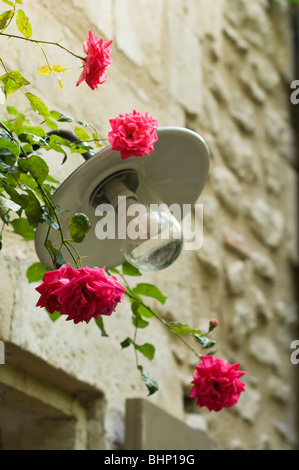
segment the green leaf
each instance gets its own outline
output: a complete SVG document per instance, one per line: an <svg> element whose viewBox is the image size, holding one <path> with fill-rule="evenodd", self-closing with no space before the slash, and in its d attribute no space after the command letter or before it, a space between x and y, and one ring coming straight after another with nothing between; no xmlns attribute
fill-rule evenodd
<svg viewBox="0 0 299 470"><path fill-rule="evenodd" d="M140 304L138 307L138 314L139 314L143 317L148 318L152 318L154 316L152 312L149 308L144 305Z"/></svg>
<svg viewBox="0 0 299 470"><path fill-rule="evenodd" d="M47 177L49 172L49 168L47 164L42 158L37 155L32 155L32 156L26 159L20 159L18 162L18 166L22 169L28 171L39 184L42 184L43 182Z"/></svg>
<svg viewBox="0 0 299 470"><path fill-rule="evenodd" d="M12 10L8 10L4 12L0 15L0 28L1 30L4 29L8 21L13 17L14 11Z"/></svg>
<svg viewBox="0 0 299 470"><path fill-rule="evenodd" d="M14 5L13 1L7 0L2 0L2 2L10 6L14 7ZM16 3L18 3L17 1Z"/></svg>
<svg viewBox="0 0 299 470"><path fill-rule="evenodd" d="M135 286L132 293L147 296L154 298L160 302L162 304L164 304L167 298L161 292L156 286L151 284L145 283L140 283Z"/></svg>
<svg viewBox="0 0 299 470"><path fill-rule="evenodd" d="M64 260L62 255L60 251L55 248L50 240L47 240L45 243L45 247L47 248L53 259L53 261L55 269L61 268L60 267L64 264L66 264L65 260Z"/></svg>
<svg viewBox="0 0 299 470"><path fill-rule="evenodd" d="M32 35L32 27L28 17L26 15L23 10L19 9L17 12L16 23L19 30L27 39L31 37Z"/></svg>
<svg viewBox="0 0 299 470"><path fill-rule="evenodd" d="M131 338L127 338L120 343L120 344L122 348L123 349L124 349L130 346L133 342L132 342Z"/></svg>
<svg viewBox="0 0 299 470"><path fill-rule="evenodd" d="M58 128L57 124L52 120L48 118L45 118L45 122L50 129L52 129L57 130Z"/></svg>
<svg viewBox="0 0 299 470"><path fill-rule="evenodd" d="M178 322L170 322L169 325L171 325L171 332L177 334L196 334L200 335L202 330L190 328L187 324Z"/></svg>
<svg viewBox="0 0 299 470"><path fill-rule="evenodd" d="M17 143L10 140L11 139L1 137L0 140L0 149L4 149L8 151L16 157L18 157L20 154L20 147Z"/></svg>
<svg viewBox="0 0 299 470"><path fill-rule="evenodd" d="M95 322L98 327L101 331L102 336L106 337L110 336L106 333L104 326L104 324L102 316L100 315L96 320L95 318Z"/></svg>
<svg viewBox="0 0 299 470"><path fill-rule="evenodd" d="M90 140L90 137L88 133L83 129L79 127L75 127L75 133L78 138L82 141L86 141Z"/></svg>
<svg viewBox="0 0 299 470"><path fill-rule="evenodd" d="M199 335L199 334L195 334L193 335L196 341L204 348L210 348L214 346L215 346L216 342L212 340L211 341L208 337L202 336Z"/></svg>
<svg viewBox="0 0 299 470"><path fill-rule="evenodd" d="M19 208L25 209L27 206L29 201L27 195L23 194L21 194L13 187L9 184L5 184L5 182L3 185L6 192L10 197L11 200L19 206Z"/></svg>
<svg viewBox="0 0 299 470"><path fill-rule="evenodd" d="M149 324L149 322L148 322L143 319L142 319L140 315L136 315L132 317L132 321L133 325L137 328L142 328L142 329L148 326Z"/></svg>
<svg viewBox="0 0 299 470"><path fill-rule="evenodd" d="M52 313L51 313L47 311L48 314L50 319L51 319L51 321L55 322L57 320L62 316L60 313L61 312L56 311Z"/></svg>
<svg viewBox="0 0 299 470"><path fill-rule="evenodd" d="M143 368L140 366L137 368L140 370L142 379L149 392L148 395L149 396L157 392L158 390L158 385L156 381L150 376L150 374L143 372Z"/></svg>
<svg viewBox="0 0 299 470"><path fill-rule="evenodd" d="M122 271L123 275L136 276L140 276L142 275L138 269L129 263L125 262L122 266Z"/></svg>
<svg viewBox="0 0 299 470"><path fill-rule="evenodd" d="M0 77L0 81L4 84L6 96L16 91L22 87L22 86L30 84L30 82L22 76L22 74L17 70L13 70L15 71L9 72L1 76Z"/></svg>
<svg viewBox="0 0 299 470"><path fill-rule="evenodd" d="M55 63L52 67L52 70L58 73L63 73L67 71L68 69L60 65L56 64Z"/></svg>
<svg viewBox="0 0 299 470"><path fill-rule="evenodd" d="M73 215L75 216L70 217L69 226L69 230L72 240L77 243L81 243L84 239L89 230L90 230L91 226L89 219L85 214L79 213L77 213Z"/></svg>
<svg viewBox="0 0 299 470"><path fill-rule="evenodd" d="M3 219L6 214L11 210L12 210L15 212L19 211L21 208L22 207L11 200L1 195L0 198L0 215L2 219Z"/></svg>
<svg viewBox="0 0 299 470"><path fill-rule="evenodd" d="M26 241L34 240L35 234L35 232L32 226L31 226L26 218L21 218L10 221L12 225L15 233L22 236Z"/></svg>
<svg viewBox="0 0 299 470"><path fill-rule="evenodd" d="M40 126L22 125L18 132L19 135L23 133L25 134L34 135L36 139L41 138L45 138L46 136L45 130L41 127Z"/></svg>
<svg viewBox="0 0 299 470"><path fill-rule="evenodd" d="M123 349L128 347L132 344L134 348L141 353L150 360L154 359L155 350L154 346L152 344L148 343L141 345L136 344L132 339L128 337L125 340L120 343Z"/></svg>
<svg viewBox="0 0 299 470"><path fill-rule="evenodd" d="M148 343L146 343L142 345L137 345L135 342L134 345L135 349L139 351L141 353L151 361L153 360L155 353L155 348L152 344Z"/></svg>
<svg viewBox="0 0 299 470"><path fill-rule="evenodd" d="M36 182L29 174L25 173L21 173L20 176L20 183L34 190L37 190L37 186L38 187Z"/></svg>
<svg viewBox="0 0 299 470"><path fill-rule="evenodd" d="M9 106L9 104L6 108L9 114L13 115L17 115L19 114L17 109L13 106Z"/></svg>
<svg viewBox="0 0 299 470"><path fill-rule="evenodd" d="M26 275L29 283L34 282L36 282L42 280L44 276L47 271L45 267L42 263L38 262L36 262L29 266L26 272Z"/></svg>
<svg viewBox="0 0 299 470"><path fill-rule="evenodd" d="M47 141L46 143L45 139L34 134L29 132L22 132L19 136L20 141L23 142L27 142L33 145L35 144L41 146L39 147L43 147L48 148L49 147Z"/></svg>
<svg viewBox="0 0 299 470"><path fill-rule="evenodd" d="M36 74L43 75L47 75L51 74L52 71L50 66L48 65L44 65L39 68L39 69L36 73Z"/></svg>
<svg viewBox="0 0 299 470"><path fill-rule="evenodd" d="M56 110L50 111L53 118L60 122L73 122L74 120L73 118L67 115L66 115L59 111ZM55 112L55 118L54 116L53 112L54 114Z"/></svg>
<svg viewBox="0 0 299 470"><path fill-rule="evenodd" d="M50 112L50 116L54 119L58 120L60 118L61 114L61 112L55 110L51 110Z"/></svg>
<svg viewBox="0 0 299 470"><path fill-rule="evenodd" d="M28 189L26 190L27 194L27 199L28 203L25 208L25 213L30 224L35 227L41 220L43 212L42 208L39 201L31 190Z"/></svg>
<svg viewBox="0 0 299 470"><path fill-rule="evenodd" d="M36 96L29 92L28 92L24 94L28 99L30 103L32 109L41 115L45 118L50 118L50 111L40 98Z"/></svg>
<svg viewBox="0 0 299 470"><path fill-rule="evenodd" d="M109 270L111 271L110 272L113 274L120 274L119 270L117 268L113 268Z"/></svg>
<svg viewBox="0 0 299 470"><path fill-rule="evenodd" d="M149 308L142 304L137 301L134 301L131 306L131 309L134 315L143 317L147 318L151 318L154 316L152 312Z"/></svg>
<svg viewBox="0 0 299 470"><path fill-rule="evenodd" d="M89 125L86 121L79 120L77 121L79 125L80 123L81 126L88 127Z"/></svg>
<svg viewBox="0 0 299 470"><path fill-rule="evenodd" d="M47 208L45 208L41 215L41 218L46 221L49 226L55 230L57 230L59 229L59 225L57 221L52 217Z"/></svg>

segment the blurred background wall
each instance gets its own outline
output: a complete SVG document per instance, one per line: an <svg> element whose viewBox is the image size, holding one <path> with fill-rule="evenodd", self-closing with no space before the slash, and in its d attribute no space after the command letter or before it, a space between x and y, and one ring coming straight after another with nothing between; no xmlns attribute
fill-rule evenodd
<svg viewBox="0 0 299 470"><path fill-rule="evenodd" d="M159 392L147 399L191 428L199 430L220 449L290 449L296 447L298 424L296 420L299 365L291 363L291 342L299 338L295 275L298 264L296 241L298 156L296 143L297 109L290 101L290 83L297 78L294 11L290 11L287 2L271 0L82 0L48 1L24 0L23 6L33 26L33 38L57 41L80 55L89 29L106 40L113 39L112 64L107 74L107 82L97 91L91 91L85 84L75 87L81 66L73 57L52 46L44 46L50 61L69 68L61 77L65 87L62 91L53 77L34 74L45 61L39 48L14 39L1 38L1 56L9 70L19 69L31 83L31 91L41 97L48 107L93 124L104 137L109 130L109 119L133 110L147 111L158 120L160 126L182 126L194 130L206 140L211 152L211 169L208 182L198 202L204 205L204 245L197 251L184 251L174 265L159 273L145 275L144 279L157 285L168 298L164 306L153 304L166 319L185 321L194 327L206 329L211 318L217 318L220 326L212 333L219 346L217 356L241 363L247 388L234 408L215 413L199 409L189 397L195 358L157 323L152 325L150 342L158 347L154 362L144 364L159 383ZM1 401L0 424L3 448L78 448L123 449L125 441L126 398L146 398L146 390L136 371L134 353L130 348L121 352L120 341L131 334L130 311L124 302L106 324L110 339L102 338L95 325L74 325L61 319L53 324L42 310L34 308L37 298L34 284L28 284L25 273L28 266L37 260L32 242L23 242L7 231L0 259L1 282L0 337L5 345L5 365L0 366ZM46 155L52 172L62 182L82 161L82 157L73 154L63 166L56 156ZM19 94L10 96L9 102L22 111L28 106ZM139 337L147 339L147 330Z"/></svg>

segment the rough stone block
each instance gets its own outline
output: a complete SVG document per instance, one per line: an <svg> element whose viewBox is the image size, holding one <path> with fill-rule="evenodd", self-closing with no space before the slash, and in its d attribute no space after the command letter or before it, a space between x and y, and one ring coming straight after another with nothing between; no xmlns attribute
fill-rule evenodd
<svg viewBox="0 0 299 470"><path fill-rule="evenodd" d="M258 200L251 204L249 208L249 216L251 224L253 230L257 235L263 242L265 244L270 247L275 248L279 246L282 240L283 235L285 226L284 218L280 210L270 205L269 203L262 199L258 199Z"/></svg>

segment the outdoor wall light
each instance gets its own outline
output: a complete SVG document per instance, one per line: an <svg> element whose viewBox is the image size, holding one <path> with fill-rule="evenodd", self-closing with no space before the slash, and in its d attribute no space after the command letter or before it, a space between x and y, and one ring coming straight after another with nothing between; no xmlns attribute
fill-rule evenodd
<svg viewBox="0 0 299 470"><path fill-rule="evenodd" d="M171 265L178 258L183 246L183 236L181 226L181 215L195 204L204 186L208 176L210 160L208 147L202 138L194 132L184 128L166 127L157 129L158 139L151 154L143 157L132 157L122 160L119 152L113 151L109 145L87 160L60 185L54 196L55 204L67 211L61 214L61 224L64 233L68 233L69 218L78 212L88 215L92 228L78 248L84 254L83 265L111 268L118 266L127 261L141 270L161 270ZM47 224L43 223L37 227L35 241L36 252L42 263L47 267L51 267L51 258L44 244L48 230ZM48 237L54 246L59 246L59 235L56 230L51 230ZM65 261L73 265L72 260L67 252L62 252ZM169 210L175 206L182 211Z"/></svg>

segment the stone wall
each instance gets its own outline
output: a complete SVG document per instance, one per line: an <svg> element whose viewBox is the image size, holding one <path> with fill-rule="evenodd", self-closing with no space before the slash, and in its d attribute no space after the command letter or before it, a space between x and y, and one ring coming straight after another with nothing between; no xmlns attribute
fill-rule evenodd
<svg viewBox="0 0 299 470"><path fill-rule="evenodd" d="M196 131L205 139L211 150L211 170L208 182L198 202L204 205L204 245L196 252L184 251L174 265L159 273L145 275L143 279L155 282L169 299L164 306L154 305L168 319L185 321L194 327L206 328L210 319L216 317L220 326L213 332L219 346L217 355L241 364L247 388L236 407L216 413L198 409L188 397L194 362L187 350L157 324L153 327L150 340L158 349L155 360L147 366L159 383L160 391L149 400L191 426L201 430L221 449L290 449L296 442L295 408L295 380L299 370L290 361L290 343L297 337L297 307L293 286L292 267L298 264L295 242L296 176L294 165L296 155L290 110L289 87L293 77L291 39L286 5L283 1L251 0L89 0L42 1L26 0L24 5L33 25L35 38L61 41L72 50L81 53L88 29L107 40L113 38L112 64L108 72L108 79L98 92L93 92L85 85L74 87L79 74L78 63L70 56L52 46L46 48L50 61L70 68L62 78L65 87L62 91L52 77L38 77L34 73L44 62L38 46L3 39L1 55L9 69L19 68L32 83L32 90L44 99L48 107L90 122L105 135L109 129L108 119L134 109L147 111L158 120L160 126L183 126ZM108 343L94 326L74 325L60 321L53 324L35 305L37 299L34 285L27 283L25 271L36 257L32 244L18 241L13 234L7 234L1 256L1 284L0 337L6 345L6 364L0 367L0 382L52 406L54 393L64 393L59 412L77 419L76 439L69 445L78 448L122 448L124 444L125 398L145 396L146 392L135 369L135 358L131 350L120 351L119 342L130 332L129 307L121 305L107 325L111 337ZM61 181L82 162L81 156L72 156L63 167L49 156L49 165ZM21 107L25 105L19 95L10 97L10 103ZM81 403L74 403L74 393L83 390ZM93 406L92 411L84 405L91 395ZM30 445L36 445L33 431Z"/></svg>

